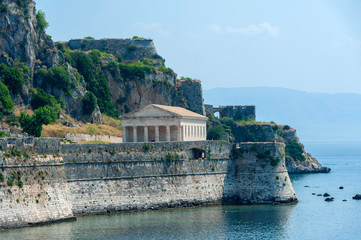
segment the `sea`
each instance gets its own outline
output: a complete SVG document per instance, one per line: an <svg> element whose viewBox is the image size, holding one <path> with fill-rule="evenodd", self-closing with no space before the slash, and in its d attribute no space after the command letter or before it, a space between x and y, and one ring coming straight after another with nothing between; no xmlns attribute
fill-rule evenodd
<svg viewBox="0 0 361 240"><path fill-rule="evenodd" d="M352 197L357 193L361 193L361 141L339 141L317 142L304 142L307 151L319 160L321 164L332 169L329 174L312 174L290 175L299 201L298 204L276 205L240 206L220 206L151 211L80 217L75 221L35 227L0 231L0 239L13 239L46 240L50 239L69 240L88 239L93 240L114 239L328 239L361 239L361 200L353 200ZM316 195L327 193L334 197L334 202L326 202L325 197ZM339 189L342 185L343 189Z"/></svg>

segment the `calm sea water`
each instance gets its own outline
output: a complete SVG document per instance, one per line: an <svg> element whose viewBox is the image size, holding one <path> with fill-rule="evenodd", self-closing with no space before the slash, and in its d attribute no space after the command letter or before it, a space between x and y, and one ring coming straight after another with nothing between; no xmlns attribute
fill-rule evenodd
<svg viewBox="0 0 361 240"><path fill-rule="evenodd" d="M295 190L299 200L299 204L274 206L226 206L143 212L127 213L102 216L79 217L77 222L55 224L45 226L12 230L7 230L0 232L0 239L29 239L33 240L58 239L64 240L87 239L200 239L361 239L361 201L352 200L352 196L361 192L361 142L334 142L326 143L310 142L305 144L308 150L324 165L332 168L332 172L328 174L319 174L297 175L291 176ZM322 194L326 192L335 198L335 202L325 202L323 197L317 197L311 193ZM339 186L344 186L343 190L339 190Z"/></svg>

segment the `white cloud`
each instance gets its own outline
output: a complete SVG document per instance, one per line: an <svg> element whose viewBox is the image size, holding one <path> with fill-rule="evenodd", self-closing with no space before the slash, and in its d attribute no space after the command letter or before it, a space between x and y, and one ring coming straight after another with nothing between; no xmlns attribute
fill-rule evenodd
<svg viewBox="0 0 361 240"><path fill-rule="evenodd" d="M139 22L133 25L134 29L135 28L141 29L146 31L155 32L162 35L170 35L170 33L164 29L162 25L159 23L145 23Z"/></svg>
<svg viewBox="0 0 361 240"><path fill-rule="evenodd" d="M263 23L256 25L250 25L246 27L242 27L242 26L238 27L234 27L230 26L223 27L219 25L215 24L209 26L209 29L217 33L228 34L236 33L247 36L251 36L263 34L267 34L273 37L277 37L279 33L279 28L271 25L271 24L267 22L263 22Z"/></svg>

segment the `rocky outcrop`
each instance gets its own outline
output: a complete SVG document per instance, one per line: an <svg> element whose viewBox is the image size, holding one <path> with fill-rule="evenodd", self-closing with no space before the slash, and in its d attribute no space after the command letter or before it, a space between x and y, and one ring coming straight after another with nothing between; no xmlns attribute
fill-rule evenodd
<svg viewBox="0 0 361 240"><path fill-rule="evenodd" d="M179 80L180 84L182 88L182 93L187 102L188 106L187 108L192 111L196 112L202 115L205 115L205 110L203 97L203 93L201 83L199 80Z"/></svg>
<svg viewBox="0 0 361 240"><path fill-rule="evenodd" d="M149 39L102 39L98 40L92 39L75 39L68 42L68 46L73 50L77 50L88 51L94 49L113 55L117 57L120 57L124 60L131 60L135 61L139 60L143 58L153 59L157 54L157 52L154 45L153 40Z"/></svg>
<svg viewBox="0 0 361 240"><path fill-rule="evenodd" d="M257 123L241 124L237 123L232 125L232 132L235 142L282 142L286 144L286 150L289 149L292 151L292 147L299 148L301 152L300 157L295 159L295 157L290 154L286 151L286 166L289 173L328 173L331 169L327 167L323 167L317 160L317 159L311 156L311 154L306 152L298 137L297 138L296 130L291 128L286 130L283 129L283 126L274 124L262 123Z"/></svg>
<svg viewBox="0 0 361 240"><path fill-rule="evenodd" d="M0 12L0 45L1 55L0 59L3 64L11 65L13 60L17 59L21 62L24 62L30 69L30 75L32 78L35 69L43 65L50 67L57 64L59 60L58 58L57 51L51 38L51 37L39 31L37 27L36 10L34 1L22 1L24 6L19 6L16 0L4 0L0 3L7 6L7 10Z"/></svg>

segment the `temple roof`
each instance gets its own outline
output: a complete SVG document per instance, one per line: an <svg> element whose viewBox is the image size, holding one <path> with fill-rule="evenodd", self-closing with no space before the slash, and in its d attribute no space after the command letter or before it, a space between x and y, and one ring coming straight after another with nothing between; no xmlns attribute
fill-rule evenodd
<svg viewBox="0 0 361 240"><path fill-rule="evenodd" d="M137 111L127 114L123 117L124 119L135 118L157 117L168 117L172 116L176 117L197 118L204 119L204 120L208 119L207 117L180 107L168 106L155 104L151 104Z"/></svg>

